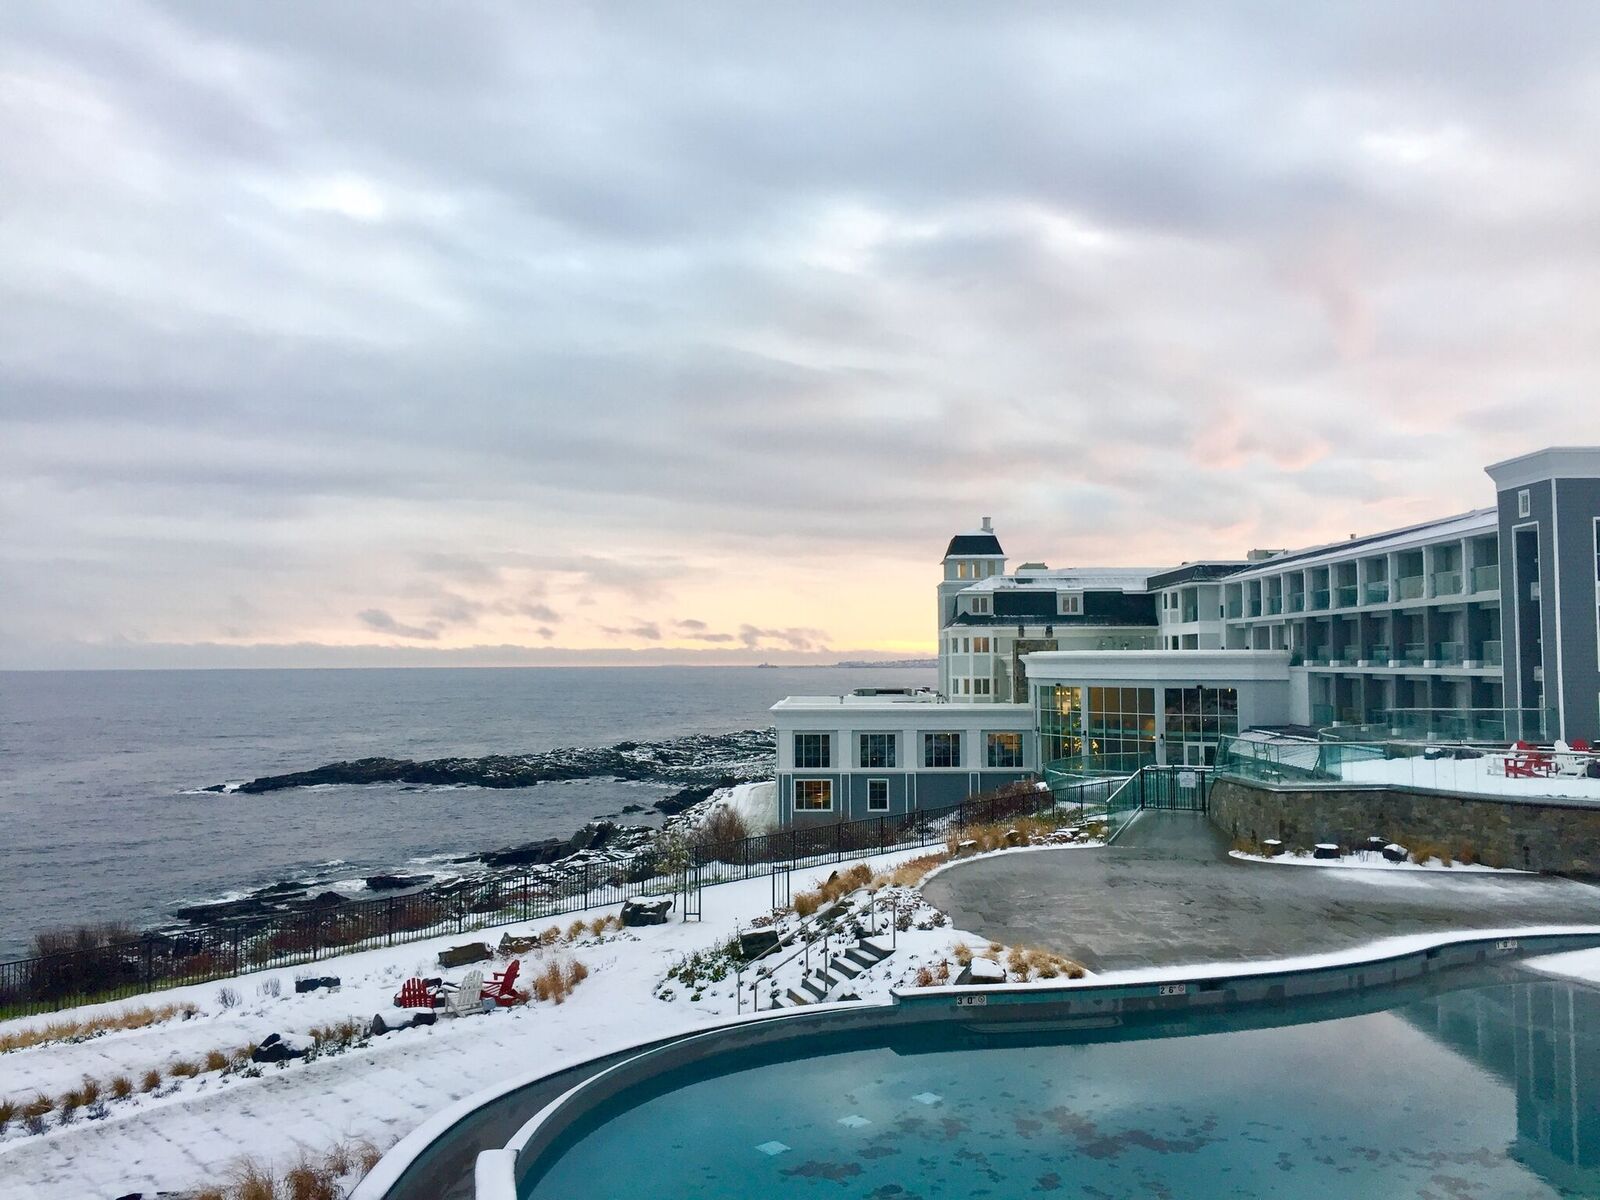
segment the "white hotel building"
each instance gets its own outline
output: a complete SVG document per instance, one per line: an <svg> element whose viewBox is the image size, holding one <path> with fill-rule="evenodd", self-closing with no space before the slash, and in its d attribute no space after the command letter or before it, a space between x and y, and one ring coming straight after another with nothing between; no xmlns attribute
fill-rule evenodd
<svg viewBox="0 0 1600 1200"><path fill-rule="evenodd" d="M1144 762L1204 764L1212 760L1219 737L1255 727L1367 726L1374 738L1600 741L1600 448L1551 448L1491 465L1494 504L1421 524L1294 551L1253 551L1241 559L1154 567L1050 568L1034 562L1007 571L1008 559L991 524L950 539L938 588L939 671L936 691L787 699L777 704L779 802L784 820L831 821L945 805L1062 761L1100 769L1130 769Z"/></svg>

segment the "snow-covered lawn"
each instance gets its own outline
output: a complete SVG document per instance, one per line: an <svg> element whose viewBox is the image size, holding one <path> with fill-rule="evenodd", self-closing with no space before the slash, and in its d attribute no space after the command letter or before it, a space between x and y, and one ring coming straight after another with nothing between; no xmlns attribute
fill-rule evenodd
<svg viewBox="0 0 1600 1200"><path fill-rule="evenodd" d="M1510 868L1495 868L1477 863L1464 863L1446 864L1435 856L1422 863L1412 861L1392 862L1379 854L1369 853L1347 854L1337 859L1318 859L1303 851L1285 852L1275 856L1258 855L1231 849L1229 857L1242 861L1281 865L1309 866L1323 868L1395 871L1450 871L1458 873L1492 873L1525 874L1526 872Z"/></svg>
<svg viewBox="0 0 1600 1200"><path fill-rule="evenodd" d="M680 987L669 1002L652 994L670 968L692 953L710 951L770 909L771 882L760 878L705 889L703 919L582 937L555 952L582 961L591 972L564 1004L537 1003L388 1034L334 1056L261 1068L260 1075L212 1072L164 1084L158 1092L106 1103L102 1117L81 1113L63 1128L52 1114L43 1133L28 1133L17 1117L0 1137L0 1193L8 1200L56 1200L190 1187L216 1180L243 1152L280 1167L340 1140L364 1138L386 1147L442 1107L504 1079L582 1061L646 1038L686 1031L735 1012L732 977L705 987L697 1000ZM495 945L502 932L538 932L548 921L340 956L312 966L263 972L76 1010L77 1016L188 1001L199 1011L187 1020L0 1054L0 1098L24 1103L37 1093L56 1096L90 1076L104 1087L118 1073L137 1079L145 1070L260 1041L271 1033L306 1035L317 1025L398 1013L391 1000L403 980L414 975L460 978L466 969L441 972L435 956L448 946L481 939ZM862 997L880 995L927 963L951 956L954 942L988 945L975 935L943 927L913 928L898 933L898 951L854 983ZM338 975L341 990L295 994L296 975ZM863 860L879 871L928 852L914 848ZM795 893L828 878L832 865L794 873ZM46 1024L69 1013L0 1022L0 1032ZM229 1009L218 1000L224 986L238 993L242 1002ZM524 956L524 978L543 963L536 951ZM273 998L264 987L276 977L280 994ZM615 909L582 914L589 921Z"/></svg>

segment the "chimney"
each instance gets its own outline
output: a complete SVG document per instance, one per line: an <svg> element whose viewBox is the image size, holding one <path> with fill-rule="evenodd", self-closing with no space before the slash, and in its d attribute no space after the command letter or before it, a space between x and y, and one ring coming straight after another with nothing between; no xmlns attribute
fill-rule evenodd
<svg viewBox="0 0 1600 1200"><path fill-rule="evenodd" d="M981 526L983 533L993 533L991 516L983 516Z"/></svg>

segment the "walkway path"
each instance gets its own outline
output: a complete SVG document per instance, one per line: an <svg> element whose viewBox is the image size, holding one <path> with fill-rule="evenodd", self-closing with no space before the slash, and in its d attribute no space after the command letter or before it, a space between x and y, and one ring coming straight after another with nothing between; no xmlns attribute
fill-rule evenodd
<svg viewBox="0 0 1600 1200"><path fill-rule="evenodd" d="M1070 954L1095 971L1193 963L1272 959L1340 949L1399 934L1557 924L1600 924L1600 888L1563 879L1510 873L1360 870L1244 862L1227 857L1225 839L1201 814L1145 811L1110 848L1046 850L980 859L940 873L923 888L927 897L951 917L953 924L1009 944L1032 944Z"/></svg>

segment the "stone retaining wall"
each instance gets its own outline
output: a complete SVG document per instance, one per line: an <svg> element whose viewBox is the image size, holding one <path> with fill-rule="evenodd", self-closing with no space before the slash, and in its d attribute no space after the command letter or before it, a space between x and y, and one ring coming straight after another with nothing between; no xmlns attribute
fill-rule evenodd
<svg viewBox="0 0 1600 1200"><path fill-rule="evenodd" d="M1445 846L1458 856L1467 851L1486 864L1577 876L1600 876L1600 804L1572 801L1533 802L1382 787L1343 789L1269 787L1228 778L1214 780L1209 795L1209 819L1230 838L1279 839L1289 849L1307 849L1320 840L1348 847L1375 835L1404 844L1426 842Z"/></svg>

